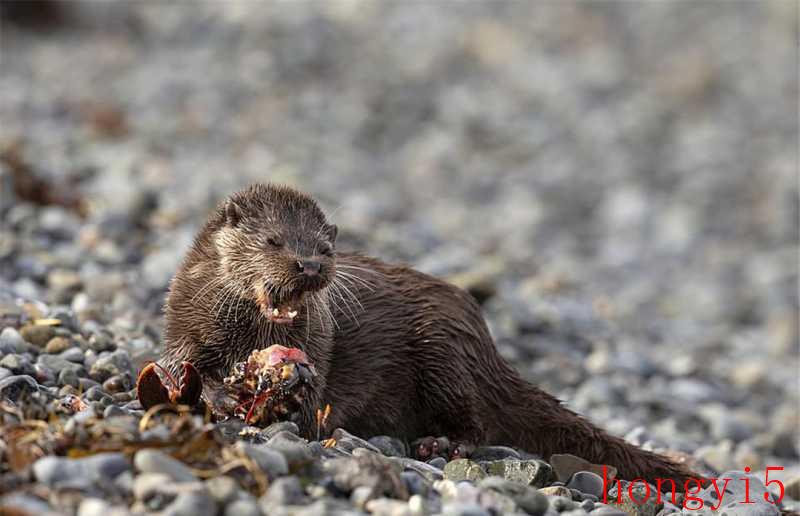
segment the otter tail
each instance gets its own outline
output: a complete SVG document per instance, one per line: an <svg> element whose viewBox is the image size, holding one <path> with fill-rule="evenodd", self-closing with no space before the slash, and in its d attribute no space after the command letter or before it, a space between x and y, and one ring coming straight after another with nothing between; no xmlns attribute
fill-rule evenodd
<svg viewBox="0 0 800 516"><path fill-rule="evenodd" d="M499 430L500 435L489 437L496 442L505 441L512 445L541 455L546 459L555 454L564 453L581 457L593 463L611 465L617 469L617 477L628 480L643 479L655 485L661 484L671 488L671 479L681 491L689 480L697 478L702 484L703 477L694 473L686 466L661 455L644 450L604 431L585 418L563 406L556 398L520 379L512 388L513 394L505 411L509 416Z"/></svg>

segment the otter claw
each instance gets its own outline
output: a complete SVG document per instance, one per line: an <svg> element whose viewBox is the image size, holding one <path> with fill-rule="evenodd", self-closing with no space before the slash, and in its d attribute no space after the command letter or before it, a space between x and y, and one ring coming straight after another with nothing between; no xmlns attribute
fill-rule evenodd
<svg viewBox="0 0 800 516"><path fill-rule="evenodd" d="M138 398L143 408L147 409L160 404L176 404L194 406L199 402L202 392L202 380L200 374L190 362L182 362L181 366L183 370L179 385L175 380L162 366L154 362L144 367L138 377L136 386ZM159 367L172 385L168 387L164 385L157 371Z"/></svg>

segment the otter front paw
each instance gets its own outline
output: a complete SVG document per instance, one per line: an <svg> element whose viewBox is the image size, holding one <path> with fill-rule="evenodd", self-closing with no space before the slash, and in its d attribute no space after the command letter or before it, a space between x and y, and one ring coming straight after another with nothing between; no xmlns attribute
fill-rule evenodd
<svg viewBox="0 0 800 516"><path fill-rule="evenodd" d="M439 437L427 436L412 442L412 448L414 456L417 460L426 461L439 457L451 460L462 458L468 458L473 452L475 448L474 444L464 441L453 441L443 436Z"/></svg>

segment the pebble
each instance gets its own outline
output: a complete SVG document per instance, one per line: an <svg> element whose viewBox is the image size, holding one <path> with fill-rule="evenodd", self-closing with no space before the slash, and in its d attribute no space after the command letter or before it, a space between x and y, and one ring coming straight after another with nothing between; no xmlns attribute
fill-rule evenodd
<svg viewBox="0 0 800 516"><path fill-rule="evenodd" d="M427 462L429 465L441 470L445 470L444 469L447 464L447 460L445 458L441 457L435 457Z"/></svg>
<svg viewBox="0 0 800 516"><path fill-rule="evenodd" d="M281 431L274 435L265 445L270 448L281 453L291 467L304 463L311 460L312 454L308 446L305 441L296 435L286 431Z"/></svg>
<svg viewBox="0 0 800 516"><path fill-rule="evenodd" d="M506 479L537 487L543 487L551 475L551 469L550 465L542 461L536 460L522 460L507 459L483 463L482 465L487 474L500 476Z"/></svg>
<svg viewBox="0 0 800 516"><path fill-rule="evenodd" d="M54 487L74 486L80 488L85 488L97 482L106 482L112 480L121 473L130 469L130 463L123 453L99 453L88 457L77 459L71 459L53 456L48 456L37 460L33 465L33 471L37 480Z"/></svg>
<svg viewBox="0 0 800 516"><path fill-rule="evenodd" d="M70 340L66 337L56 336L48 341L45 347L45 352L51 354L58 354L70 348L71 344Z"/></svg>
<svg viewBox="0 0 800 516"><path fill-rule="evenodd" d="M42 348L55 336L55 330L52 326L46 325L29 325L20 329L20 334L24 340L37 347Z"/></svg>
<svg viewBox="0 0 800 516"><path fill-rule="evenodd" d="M183 463L160 451L153 449L144 449L137 451L134 457L134 465L137 470L144 473L161 473L166 475L176 482L192 482L197 480L194 474Z"/></svg>
<svg viewBox="0 0 800 516"><path fill-rule="evenodd" d="M403 441L397 438L389 436L374 436L367 441L385 456L400 457L404 457L408 455L407 447Z"/></svg>
<svg viewBox="0 0 800 516"><path fill-rule="evenodd" d="M447 480L455 481L456 482L465 480L472 481L476 481L486 477L486 474L480 465L468 459L457 459L447 463L444 469L444 475Z"/></svg>
<svg viewBox="0 0 800 516"><path fill-rule="evenodd" d="M554 454L550 457L549 462L557 479L562 482L567 482L576 473L580 471L588 471L594 473L602 478L604 474L603 465L595 465L584 459L570 454ZM616 477L617 470L612 466L605 466L607 478L612 478Z"/></svg>
<svg viewBox="0 0 800 516"><path fill-rule="evenodd" d="M208 493L201 490L196 491L180 492L176 497L162 512L162 516L216 516L217 512L217 505Z"/></svg>
<svg viewBox="0 0 800 516"><path fill-rule="evenodd" d="M127 352L123 350L118 350L98 358L91 367L89 375L96 381L102 382L115 375L131 372L133 368Z"/></svg>
<svg viewBox="0 0 800 516"><path fill-rule="evenodd" d="M367 501L365 505L366 511L377 516L411 516L412 512L407 503L402 501L388 498L378 498Z"/></svg>
<svg viewBox="0 0 800 516"><path fill-rule="evenodd" d="M547 487L543 487L539 489L539 493L543 494L546 496L555 496L567 498L572 500L572 495L570 490L563 486L551 486Z"/></svg>
<svg viewBox="0 0 800 516"><path fill-rule="evenodd" d="M27 351L27 346L24 338L17 330L11 327L5 327L0 334L0 354L19 353L23 353Z"/></svg>
<svg viewBox="0 0 800 516"><path fill-rule="evenodd" d="M11 375L0 380L0 396L15 401L24 393L33 393L39 391L39 386L35 379L28 375Z"/></svg>
<svg viewBox="0 0 800 516"><path fill-rule="evenodd" d="M290 505L297 505L303 502L305 498L305 494L300 482L296 476L286 476L277 479L271 483L267 491L259 500L259 504L265 514L276 507Z"/></svg>
<svg viewBox="0 0 800 516"><path fill-rule="evenodd" d="M224 475L207 479L205 482L206 489L215 501L221 506L233 501L240 495L240 489L238 483L233 478Z"/></svg>
<svg viewBox="0 0 800 516"><path fill-rule="evenodd" d="M367 449L376 453L382 453L379 449L371 444L367 441L351 434L345 430L340 428L336 428L330 437L336 441L336 448L347 452L351 452L355 449L360 448Z"/></svg>
<svg viewBox="0 0 800 516"><path fill-rule="evenodd" d="M226 506L224 512L224 516L261 516L262 513L257 502L250 498L244 498L235 501Z"/></svg>
<svg viewBox="0 0 800 516"><path fill-rule="evenodd" d="M580 471L573 474L567 485L568 488L576 489L581 492L593 495L599 497L603 495L604 480L598 475L588 471Z"/></svg>
<svg viewBox="0 0 800 516"><path fill-rule="evenodd" d="M497 461L505 459L514 459L519 460L522 458L518 452L512 448L504 446L485 446L476 448L469 458L476 462L480 462Z"/></svg>
<svg viewBox="0 0 800 516"><path fill-rule="evenodd" d="M271 448L266 445L257 445L240 441L235 444L236 449L253 460L261 470L267 473L273 479L288 474L289 466L286 457L281 452Z"/></svg>

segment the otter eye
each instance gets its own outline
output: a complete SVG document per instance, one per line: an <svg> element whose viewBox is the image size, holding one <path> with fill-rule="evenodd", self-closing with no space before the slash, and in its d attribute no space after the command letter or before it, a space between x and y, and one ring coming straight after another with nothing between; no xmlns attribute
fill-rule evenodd
<svg viewBox="0 0 800 516"><path fill-rule="evenodd" d="M328 257L333 256L334 252L333 247L331 246L326 246L321 250L321 254Z"/></svg>
<svg viewBox="0 0 800 516"><path fill-rule="evenodd" d="M283 245L281 241L274 237L271 237L267 238L267 244L274 248L279 248Z"/></svg>

